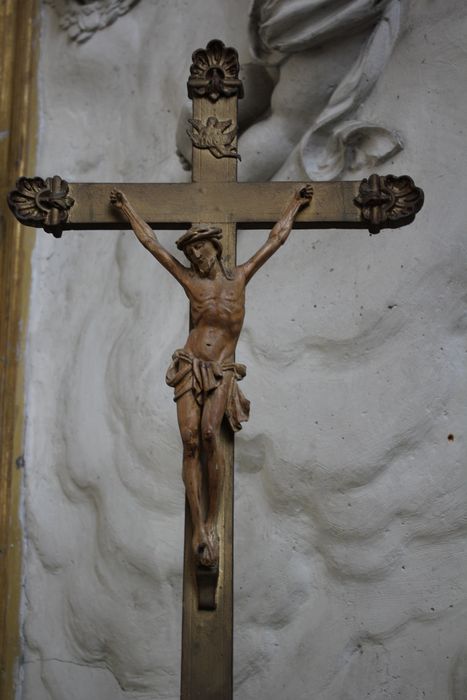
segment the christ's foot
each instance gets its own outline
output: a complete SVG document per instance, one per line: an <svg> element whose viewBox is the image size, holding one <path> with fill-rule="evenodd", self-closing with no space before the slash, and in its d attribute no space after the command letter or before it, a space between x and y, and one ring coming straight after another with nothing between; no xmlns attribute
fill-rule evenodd
<svg viewBox="0 0 467 700"><path fill-rule="evenodd" d="M214 535L211 529L207 531L202 527L199 531L195 531L193 535L192 543L194 555L197 563L204 567L212 568L218 565L218 560L219 556L218 551L218 540L217 533L214 529Z"/></svg>
<svg viewBox="0 0 467 700"><path fill-rule="evenodd" d="M208 543L208 539L206 531L204 527L199 528L201 529L196 529L193 534L192 543L193 550L194 556L196 561L203 566L211 566L210 561L209 548Z"/></svg>
<svg viewBox="0 0 467 700"><path fill-rule="evenodd" d="M218 562L218 558L212 556L211 549L207 543L204 543L198 547L197 554L197 560L198 564L204 567L208 568L212 568L217 566Z"/></svg>
<svg viewBox="0 0 467 700"><path fill-rule="evenodd" d="M211 566L218 565L219 555L219 539L216 526L208 523L206 525L208 545L211 559L214 563Z"/></svg>

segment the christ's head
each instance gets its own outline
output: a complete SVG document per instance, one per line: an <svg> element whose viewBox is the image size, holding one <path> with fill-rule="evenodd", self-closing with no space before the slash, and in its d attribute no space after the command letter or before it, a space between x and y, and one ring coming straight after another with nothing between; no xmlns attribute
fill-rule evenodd
<svg viewBox="0 0 467 700"><path fill-rule="evenodd" d="M184 252L193 267L200 276L205 277L209 275L218 262L217 252L213 244L210 240L200 240L186 245Z"/></svg>
<svg viewBox="0 0 467 700"><path fill-rule="evenodd" d="M225 277L230 278L224 267L222 256L222 230L217 227L200 226L190 228L184 235L177 240L176 244L179 249L182 250L190 262L194 271L201 277L208 277L218 265Z"/></svg>

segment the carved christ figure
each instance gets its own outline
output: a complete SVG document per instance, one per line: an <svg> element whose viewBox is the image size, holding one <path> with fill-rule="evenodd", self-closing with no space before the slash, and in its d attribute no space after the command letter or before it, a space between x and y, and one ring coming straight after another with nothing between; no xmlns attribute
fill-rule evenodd
<svg viewBox="0 0 467 700"><path fill-rule="evenodd" d="M245 287L259 269L287 240L298 212L311 201L313 194L311 184L298 189L287 205L280 219L272 229L267 240L249 260L229 271L225 267L222 256L222 229L207 226L193 227L177 240L177 247L184 252L192 267L185 267L160 244L153 230L136 212L122 191L114 188L109 200L126 218L140 241L182 286L190 302L192 327L184 347L175 352L165 380L174 390L179 428L183 444L183 476L193 524L193 549L196 561L204 567L215 567L218 563L219 552L217 522L224 472L224 460L220 443L221 422L225 416L234 432L241 428L241 422L249 419L249 404L236 383L246 375L246 366L234 362L234 354L243 323L245 310ZM205 486L207 493L207 506L204 510L202 493ZM207 473L207 484L203 484L203 462Z"/></svg>

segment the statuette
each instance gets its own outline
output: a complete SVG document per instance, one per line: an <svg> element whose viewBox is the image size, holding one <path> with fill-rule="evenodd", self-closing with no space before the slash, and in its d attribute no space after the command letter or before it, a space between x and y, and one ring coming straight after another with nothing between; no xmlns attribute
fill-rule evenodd
<svg viewBox="0 0 467 700"><path fill-rule="evenodd" d="M187 133L195 147L202 149L207 149L215 158L232 157L241 160L241 156L237 151L236 147L232 145L237 133L236 126L227 131L232 124L232 120L219 121L216 117L209 116L204 125L200 119L188 119L193 128L187 130Z"/></svg>

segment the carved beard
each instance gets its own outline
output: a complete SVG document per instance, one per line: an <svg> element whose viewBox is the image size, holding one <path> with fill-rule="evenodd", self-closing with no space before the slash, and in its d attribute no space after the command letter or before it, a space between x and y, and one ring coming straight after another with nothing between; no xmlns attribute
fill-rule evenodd
<svg viewBox="0 0 467 700"><path fill-rule="evenodd" d="M192 261L192 264L195 269L196 273L201 277L207 277L211 271L217 260L216 256L211 257L213 258L204 259L196 261Z"/></svg>

